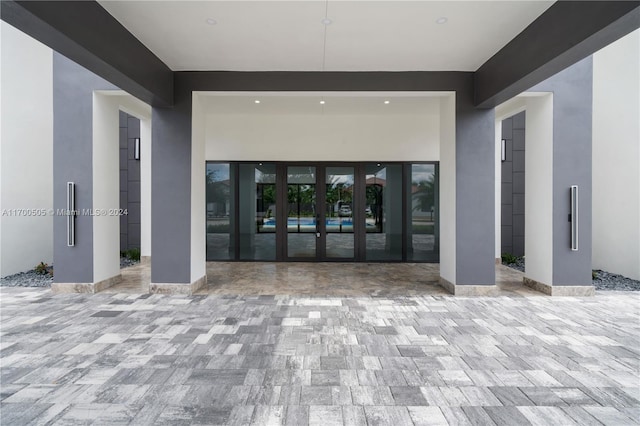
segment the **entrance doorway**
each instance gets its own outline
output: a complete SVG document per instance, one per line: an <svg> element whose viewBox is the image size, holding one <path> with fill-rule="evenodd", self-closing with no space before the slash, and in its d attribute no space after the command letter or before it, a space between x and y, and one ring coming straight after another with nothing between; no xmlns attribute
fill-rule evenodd
<svg viewBox="0 0 640 426"><path fill-rule="evenodd" d="M285 260L335 260L352 261L356 259L354 223L355 197L355 165L328 166L286 165L286 208L284 209L286 216L282 218L282 223L286 223L286 231L284 235L286 240Z"/></svg>
<svg viewBox="0 0 640 426"><path fill-rule="evenodd" d="M435 262L439 261L438 202L438 163L293 163L207 163L207 260L317 261L368 262Z"/></svg>

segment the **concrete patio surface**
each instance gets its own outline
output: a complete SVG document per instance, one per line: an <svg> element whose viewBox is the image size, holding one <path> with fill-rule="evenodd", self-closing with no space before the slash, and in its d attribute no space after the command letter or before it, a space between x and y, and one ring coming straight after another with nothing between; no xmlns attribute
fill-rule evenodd
<svg viewBox="0 0 640 426"><path fill-rule="evenodd" d="M357 277L347 273L332 295L321 296L311 291L314 277L327 283L317 286L317 293L328 293L339 266L325 263L303 281L303 269L282 269L272 263L273 273L265 274L264 266L243 263L264 273L263 286L273 291L260 295L258 282L242 283L248 273L215 264L217 284L194 296L149 295L126 284L98 294L53 294L46 288L0 288L1 325L0 329L1 425L52 424L168 425L185 424L230 424L493 425L628 425L640 423L640 297L639 293L597 292L595 297L548 297L517 284L517 276L498 267L501 292L493 297L453 297L431 283L428 273L424 282L388 280L401 265L392 265L387 276L377 271ZM351 294L347 290L358 282L369 283ZM297 285L303 285L298 295L284 293Z"/></svg>

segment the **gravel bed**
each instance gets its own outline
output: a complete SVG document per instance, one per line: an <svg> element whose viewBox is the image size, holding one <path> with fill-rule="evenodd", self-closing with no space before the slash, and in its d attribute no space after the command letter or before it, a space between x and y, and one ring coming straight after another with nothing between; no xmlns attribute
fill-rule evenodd
<svg viewBox="0 0 640 426"><path fill-rule="evenodd" d="M640 281L631 279L618 274L611 273L606 271L598 270L593 270L594 278L592 282L596 290L625 291L640 291ZM524 272L525 268L525 263L524 258L519 258L516 263L506 264L505 266Z"/></svg>
<svg viewBox="0 0 640 426"><path fill-rule="evenodd" d="M120 260L120 267L121 269L138 264L139 262L139 260L133 260L126 257L121 257Z"/></svg>
<svg viewBox="0 0 640 426"><path fill-rule="evenodd" d="M53 281L53 276L49 274L39 274L35 272L35 270L19 273L9 276L0 279L0 286L9 287L50 287Z"/></svg>
<svg viewBox="0 0 640 426"><path fill-rule="evenodd" d="M23 272L8 276L0 279L0 286L5 287L50 287L53 281L53 275L49 274L37 274L34 269L29 271ZM120 261L120 268L122 269L139 263L139 261L132 260L121 256Z"/></svg>
<svg viewBox="0 0 640 426"><path fill-rule="evenodd" d="M594 273L595 277L593 280L593 284L597 290L631 291L640 291L640 281L631 279L618 274L611 273L600 270L595 270Z"/></svg>
<svg viewBox="0 0 640 426"><path fill-rule="evenodd" d="M525 270L525 263L524 258L518 258L517 262L505 265L511 268L519 271L522 272L526 271Z"/></svg>

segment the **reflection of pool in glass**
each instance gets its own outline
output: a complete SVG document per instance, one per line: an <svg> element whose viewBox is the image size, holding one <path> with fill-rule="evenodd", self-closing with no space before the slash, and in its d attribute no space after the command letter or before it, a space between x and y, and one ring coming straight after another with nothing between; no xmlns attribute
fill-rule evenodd
<svg viewBox="0 0 640 426"><path fill-rule="evenodd" d="M297 231L304 232L316 232L316 219L312 217L303 217L299 218L287 218L287 225L288 231L293 232ZM352 218L328 218L325 220L326 226L326 230L329 232L353 232L353 223ZM275 218L268 218L263 220L262 230L267 232L275 230Z"/></svg>

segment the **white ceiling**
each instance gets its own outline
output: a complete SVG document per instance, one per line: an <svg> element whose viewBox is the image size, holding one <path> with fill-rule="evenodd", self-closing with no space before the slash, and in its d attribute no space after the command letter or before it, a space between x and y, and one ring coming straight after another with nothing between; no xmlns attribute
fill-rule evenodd
<svg viewBox="0 0 640 426"><path fill-rule="evenodd" d="M229 92L224 94L213 92L199 92L202 106L207 114L213 114L288 115L412 115L435 115L439 113L440 98L441 92L417 92L410 94L398 92L381 93L339 93L333 92L325 93L300 92L295 94L282 92L278 93L269 92L255 93L250 94ZM259 104L254 102L259 99ZM319 103L324 100L324 104Z"/></svg>
<svg viewBox="0 0 640 426"><path fill-rule="evenodd" d="M122 1L98 0L102 6L173 70L296 71L323 71L323 54L326 71L474 71L547 9L554 2L541 0L481 1L352 1L332 0L328 2L309 0L287 1ZM322 21L328 6L327 15L333 22L325 27ZM449 19L445 24L437 24L436 20L442 17ZM207 19L215 19L216 25L207 24Z"/></svg>

